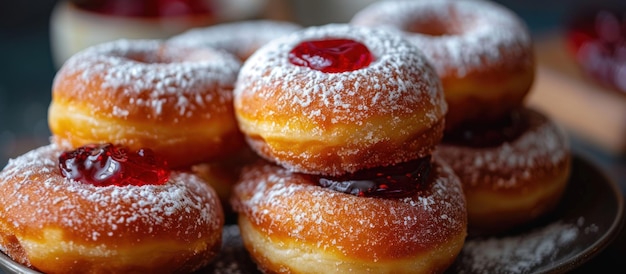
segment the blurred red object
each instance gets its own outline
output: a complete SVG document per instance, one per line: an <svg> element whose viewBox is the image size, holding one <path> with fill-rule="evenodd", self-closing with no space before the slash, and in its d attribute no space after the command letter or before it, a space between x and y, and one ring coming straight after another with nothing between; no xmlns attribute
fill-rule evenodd
<svg viewBox="0 0 626 274"><path fill-rule="evenodd" d="M576 62L585 74L599 83L603 85L619 91L626 92L626 5L621 7L617 6L611 7L598 7L588 8L572 15L566 27L566 38L568 50L573 56Z"/></svg>
<svg viewBox="0 0 626 274"><path fill-rule="evenodd" d="M214 13L216 8L214 1L208 0L72 0L71 2L79 8L85 10L97 13L119 16L136 17L164 17L209 14Z"/></svg>

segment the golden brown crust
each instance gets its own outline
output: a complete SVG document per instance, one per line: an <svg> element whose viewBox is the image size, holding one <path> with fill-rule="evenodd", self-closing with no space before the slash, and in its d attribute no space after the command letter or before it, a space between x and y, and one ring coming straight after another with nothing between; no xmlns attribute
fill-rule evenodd
<svg viewBox="0 0 626 274"><path fill-rule="evenodd" d="M459 77L449 73L441 77L449 109L446 118L446 131L452 131L465 123L484 122L491 122L499 120L509 112L522 106L525 98L529 91L534 80L535 71L533 62L513 62L509 60L532 60L532 49L523 56L512 56L502 61L501 65L493 66L481 71L469 72L465 77ZM506 67L507 63L515 63Z"/></svg>
<svg viewBox="0 0 626 274"><path fill-rule="evenodd" d="M530 221L550 211L557 203L566 186L570 171L571 154L567 137L557 125L542 113L529 109L522 109L520 113L530 127L520 137L514 140L495 147L479 148L443 143L435 150L435 154L448 162L461 179L467 200L469 224L472 230L482 231L491 233L505 230Z"/></svg>
<svg viewBox="0 0 626 274"><path fill-rule="evenodd" d="M465 202L458 178L449 168L436 159L426 187L411 197L392 199L359 197L330 190L319 186L305 175L290 172L280 167L264 162L248 167L236 187L233 201L234 207L240 214L240 224L244 241L261 266L274 272L286 272L290 270L315 269L324 272L339 271L354 267L353 271L372 271L385 269L394 273L411 269L442 270L456 257L463 245L466 233L466 219Z"/></svg>
<svg viewBox="0 0 626 274"><path fill-rule="evenodd" d="M240 64L234 56L208 49L185 48L147 40L131 41L119 40L90 48L69 59L56 75L53 85L52 101L49 110L49 126L58 144L66 143L76 147L90 143L110 142L127 146L132 149L149 147L166 158L171 167L182 167L205 160L215 159L242 148L244 142L235 120L232 102L232 90Z"/></svg>
<svg viewBox="0 0 626 274"><path fill-rule="evenodd" d="M343 25L327 25L307 29L268 43L247 60L241 70L235 90L235 112L242 132L247 135L252 146L259 154L292 170L309 173L336 175L355 171L366 167L385 166L428 155L441 138L447 108L440 82L435 72L416 47L396 33L381 30ZM367 68L339 73L326 73L305 67L292 64L288 61L288 55L292 48L303 41L326 39L330 37L351 39L365 44L375 59Z"/></svg>
<svg viewBox="0 0 626 274"><path fill-rule="evenodd" d="M431 128L400 141L382 141L372 144L366 142L352 143L337 146L326 143L297 141L291 140L273 140L263 139L256 136L246 136L251 147L267 160L276 162L289 169L314 174L329 174L331 170L345 170L349 172L380 166L387 166L399 162L403 162L422 157L426 155L430 155L434 148L441 140L444 124L443 120ZM356 125L355 127L345 130L359 131Z"/></svg>
<svg viewBox="0 0 626 274"><path fill-rule="evenodd" d="M65 179L58 170L58 157L62 151L53 144L32 151L11 161L0 174L0 241L0 249L16 261L46 273L65 273L70 272L99 273L133 271L146 272L163 272L192 271L209 263L219 251L224 218L221 205L215 192L197 177L189 173L173 172L165 185L99 187Z"/></svg>

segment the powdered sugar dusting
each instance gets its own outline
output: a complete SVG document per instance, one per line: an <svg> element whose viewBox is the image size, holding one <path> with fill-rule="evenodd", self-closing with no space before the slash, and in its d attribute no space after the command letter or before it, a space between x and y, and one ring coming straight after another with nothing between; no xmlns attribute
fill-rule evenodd
<svg viewBox="0 0 626 274"><path fill-rule="evenodd" d="M324 250L335 250L347 255L357 253L375 260L384 258L392 253L396 256L411 255L417 250L426 249L438 244L453 235L465 232L466 219L465 202L459 182L448 167L437 164L433 167L433 177L431 184L414 196L398 199L365 198L337 192L320 187L304 175L290 172L280 167L267 164L261 164L250 168L245 172L241 181L235 188L234 207L265 233L283 235L299 241L305 241L314 246Z"/></svg>
<svg viewBox="0 0 626 274"><path fill-rule="evenodd" d="M164 185L129 186L123 187L112 186L106 187L99 187L65 179L58 170L58 157L62 151L53 144L36 149L10 161L2 172L0 187L3 194L0 198L2 217L17 230L39 234L42 228L59 227L71 234L70 239L79 241L96 242L104 238L138 239L137 236L169 239L173 237L184 242L207 237L206 233L221 231L222 220L218 214L221 210L217 196L199 178L187 173L173 172L168 182Z"/></svg>
<svg viewBox="0 0 626 274"><path fill-rule="evenodd" d="M487 184L493 187L502 189L518 187L522 184L528 182L531 177L554 172L562 169L568 162L570 155L569 143L567 137L561 128L542 114L526 108L523 112L523 117L528 120L530 127L524 134L515 140L493 148L480 148L466 147L444 143L438 146L435 153L447 161L469 187L481 184Z"/></svg>
<svg viewBox="0 0 626 274"><path fill-rule="evenodd" d="M288 22L268 20L252 20L248 21L244 21L224 23L207 27L191 29L181 34L174 36L167 41L170 43L179 44L187 46L199 47L207 47L227 51L237 56L242 60L244 60L260 47L274 39L301 29L302 27L294 23Z"/></svg>
<svg viewBox="0 0 626 274"><path fill-rule="evenodd" d="M170 119L176 121L197 115L201 117L210 116L210 112L203 110L210 105L231 104L233 85L240 67L240 62L229 54L206 48L202 49L170 45L158 40L118 40L91 47L73 56L66 62L57 75L54 82L53 93L62 92L72 99L88 103L96 113L107 116L126 118L134 115L154 119Z"/></svg>
<svg viewBox="0 0 626 274"><path fill-rule="evenodd" d="M532 52L532 44L530 34L522 20L510 10L496 3L479 0L429 0L425 1L382 1L374 3L357 13L351 20L351 24L390 27L405 31L412 41L417 44L420 48L431 61L440 75L455 75L461 78L470 72L502 64L504 59L511 60L528 60L527 52ZM442 24L448 32L441 35L430 35L411 31L417 24L429 28Z"/></svg>
<svg viewBox="0 0 626 274"><path fill-rule="evenodd" d="M549 264L556 258L568 257L567 254L574 254L582 250L570 248L578 239L586 234L598 233L598 227L593 224L586 223L584 217L580 217L574 223L555 222L521 235L496 238L496 237L473 239L467 242L459 258L458 265L462 265L464 269L454 269L459 273L531 273L541 266Z"/></svg>
<svg viewBox="0 0 626 274"><path fill-rule="evenodd" d="M314 123L321 129L332 124L363 124L367 118L377 115L391 115L396 117L419 112L424 123L432 125L447 111L439 78L418 49L398 33L375 29L338 24L332 24L318 27L311 27L271 41L256 52L244 64L238 78L235 90L235 105L241 112L251 115L257 115L267 121L275 119L284 120L295 116ZM305 67L293 65L288 60L288 54L298 43L309 40L321 40L331 38L346 38L361 42L373 53L375 61L367 68L341 73L325 73ZM399 122L391 119L387 126L392 127Z"/></svg>

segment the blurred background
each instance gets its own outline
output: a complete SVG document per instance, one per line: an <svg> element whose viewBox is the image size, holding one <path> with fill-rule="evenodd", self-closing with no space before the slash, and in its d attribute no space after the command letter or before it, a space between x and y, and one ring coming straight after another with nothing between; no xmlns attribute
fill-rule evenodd
<svg viewBox="0 0 626 274"><path fill-rule="evenodd" d="M0 62L1 66L0 71L0 165L6 163L7 157L16 155L33 146L46 142L49 134L46 118L47 106L50 101L50 88L53 77L56 71L52 61L50 45L49 28L50 14L57 1L51 0L34 0L30 1L0 1Z"/></svg>
<svg viewBox="0 0 626 274"><path fill-rule="evenodd" d="M4 166L8 160L36 147L48 144L50 135L47 123L47 109L51 99L51 87L56 70L62 61L59 52L53 49L51 26L55 23L53 15L68 1L48 0L22 0L18 1L0 1L0 167ZM355 12L374 0L367 0L319 1L297 0L201 0L216 4L210 12L218 16L202 21L161 32L162 36L169 36L186 28L228 21L265 18L270 19L294 21L305 26L347 22ZM610 178L618 182L622 192L626 192L626 167L624 157L626 146L626 94L607 92L606 100L615 110L614 115L595 117L597 111L575 111L580 115L597 119L590 124L601 124L605 122L616 122L603 128L588 130L574 126L565 125L572 138L572 146L576 153L590 160L608 174ZM566 24L574 14L599 6L613 7L624 0L496 0L517 13L528 25L538 45L538 56L547 60L566 51L559 43L555 49L553 42L564 37ZM576 89L582 87L605 89L594 83L576 78L567 78L567 73L563 72L562 83L550 77L554 84L547 89ZM111 30L91 29L83 25L82 31L97 37L105 37ZM550 73L560 73L559 67L563 62L557 60L545 65ZM157 5L181 0L153 0L153 4ZM575 80L583 83L564 88L558 88ZM107 0L74 0L80 4ZM565 121L569 114L566 109L554 115L564 114ZM609 142L602 139L609 131ZM593 101L596 95L591 95L586 101ZM625 16L626 9L620 8L619 12ZM602 260L615 260L615 256L606 258ZM586 132L601 131L595 135ZM618 247L624 252L626 247ZM120 0L127 3L133 0Z"/></svg>
<svg viewBox="0 0 626 274"><path fill-rule="evenodd" d="M0 1L0 78L0 166L4 166L8 158L17 156L36 146L47 143L49 134L46 118L48 105L50 101L51 84L60 60L55 60L51 43L51 19L53 11L68 1L50 0L23 0L21 1ZM335 22L346 22L359 9L374 0L344 0L340 1L326 0L318 1L296 0L239 0L235 1L221 0L203 0L217 3L218 9L211 12L224 13L222 17L206 24L225 21L266 18L294 21L306 26ZM568 15L590 4L614 4L620 0L557 0L553 1L531 0L497 0L501 3L515 11L526 21L534 35L552 33L562 27ZM106 36L105 31L93 29L91 36ZM101 2L104 0L72 0L77 3ZM176 0L153 0L154 3L176 2Z"/></svg>

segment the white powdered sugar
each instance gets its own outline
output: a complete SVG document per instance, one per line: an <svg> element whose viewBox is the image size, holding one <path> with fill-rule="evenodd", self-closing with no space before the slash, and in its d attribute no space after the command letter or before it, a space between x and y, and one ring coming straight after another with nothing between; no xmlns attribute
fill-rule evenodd
<svg viewBox="0 0 626 274"><path fill-rule="evenodd" d="M586 224L584 218L580 217L574 223L560 222L555 222L520 235L503 237L493 237L474 239L466 243L457 264L464 269L455 269L459 273L531 273L543 265L551 264L557 258L562 258L580 251L571 247L578 239L586 234L597 233L598 229L594 224Z"/></svg>
<svg viewBox="0 0 626 274"><path fill-rule="evenodd" d="M339 24L331 24L326 26L313 27L273 40L254 53L244 64L239 75L235 91L235 106L247 115L257 115L265 121L283 120L287 117L298 117L318 125L317 129L323 129L326 125L339 124L363 124L367 118L377 115L390 115L397 117L413 113L422 113L421 118L425 124L433 125L447 110L439 78L418 49L396 32ZM373 55L374 60L369 66L357 70L338 73L327 73L290 63L288 56L293 48L302 42L322 39L350 39L363 43ZM264 126L271 127L273 132L280 132L285 129L278 123L273 124L268 122ZM399 124L399 120L390 119L385 126L390 127Z"/></svg>
<svg viewBox="0 0 626 274"><path fill-rule="evenodd" d="M224 23L207 27L197 28L192 29L168 39L168 43L197 47L208 47L226 51L235 55L244 60L261 46L274 39L301 29L302 27L294 23L281 21L265 20L252 20L248 21L244 21Z"/></svg>
<svg viewBox="0 0 626 274"><path fill-rule="evenodd" d="M40 231L45 228L60 228L67 232L69 238L88 242L97 242L102 238L128 237L132 234L150 236L168 234L182 240L204 238L209 231L220 231L222 221L218 216L219 202L216 195L198 178L188 173L172 172L169 181L163 185L125 186L112 186L100 187L82 183L67 179L62 176L58 167L58 157L62 151L56 145L52 144L31 151L15 159L11 159L1 174L0 189L3 193L0 198L2 218L11 224L13 230Z"/></svg>
<svg viewBox="0 0 626 274"><path fill-rule="evenodd" d="M60 92L70 99L87 103L98 114L120 118L126 118L133 115L140 115L145 118L178 120L195 116L206 116L211 114L204 109L210 105L231 104L233 85L241 64L233 55L206 48L195 48L171 45L158 40L118 40L91 47L73 56L64 65L55 78L53 89L53 96L61 96L56 94ZM174 117L165 118L166 114Z"/></svg>
<svg viewBox="0 0 626 274"><path fill-rule="evenodd" d="M472 71L478 71L498 65L507 66L503 60L510 60L514 63L529 59L526 52L532 52L532 43L530 35L523 21L514 13L501 5L489 1L475 0L430 0L426 1L383 1L374 3L357 13L351 20L351 24L387 27L404 31L407 35L425 54L431 61L440 75L454 75L462 78Z"/></svg>

